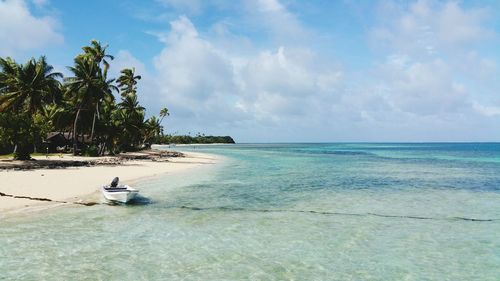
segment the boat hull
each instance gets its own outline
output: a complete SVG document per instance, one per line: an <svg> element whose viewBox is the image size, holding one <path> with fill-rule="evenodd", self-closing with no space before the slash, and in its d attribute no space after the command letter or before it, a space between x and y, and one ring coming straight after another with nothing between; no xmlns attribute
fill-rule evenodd
<svg viewBox="0 0 500 281"><path fill-rule="evenodd" d="M106 200L114 202L127 203L136 197L139 191L128 186L125 186L125 188L111 189L107 189L104 185L101 189L103 195Z"/></svg>

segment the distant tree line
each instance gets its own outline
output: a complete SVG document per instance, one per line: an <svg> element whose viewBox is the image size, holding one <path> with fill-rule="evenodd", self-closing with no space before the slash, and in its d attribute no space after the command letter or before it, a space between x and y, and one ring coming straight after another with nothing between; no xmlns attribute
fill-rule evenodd
<svg viewBox="0 0 500 281"><path fill-rule="evenodd" d="M233 144L236 142L229 136L211 136L199 135L195 136L185 135L161 135L156 138L154 143L161 144L212 144L216 143L227 144Z"/></svg>

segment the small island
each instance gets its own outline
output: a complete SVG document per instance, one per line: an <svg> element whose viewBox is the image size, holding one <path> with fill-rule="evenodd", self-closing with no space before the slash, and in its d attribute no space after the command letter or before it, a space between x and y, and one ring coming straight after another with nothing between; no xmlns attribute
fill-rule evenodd
<svg viewBox="0 0 500 281"><path fill-rule="evenodd" d="M157 137L155 143L160 144L173 144L171 143L178 144L236 144L232 137L228 136L207 136L199 134L195 136L185 135L162 135Z"/></svg>

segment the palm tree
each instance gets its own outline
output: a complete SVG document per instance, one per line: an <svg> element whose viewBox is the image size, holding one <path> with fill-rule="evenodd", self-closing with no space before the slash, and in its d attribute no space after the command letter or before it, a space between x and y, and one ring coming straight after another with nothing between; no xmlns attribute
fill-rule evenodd
<svg viewBox="0 0 500 281"><path fill-rule="evenodd" d="M116 104L114 100L110 100L104 99L100 109L101 110L99 122L97 122L97 126L96 131L100 132L99 136L99 155L104 155L107 148L111 154L115 152L116 143L118 142L119 138L121 122L116 119L117 115L117 108Z"/></svg>
<svg viewBox="0 0 500 281"><path fill-rule="evenodd" d="M122 121L121 122L124 132L124 142L125 148L129 148L131 146L137 146L141 137L141 132L144 124L145 108L139 105L139 103L137 99L137 95L133 94L129 94L122 98L122 102L118 104L119 109L117 118Z"/></svg>
<svg viewBox="0 0 500 281"><path fill-rule="evenodd" d="M103 73L95 60L86 57L78 56L75 59L75 66L68 69L73 72L74 76L65 78L66 86L66 93L75 106L77 110L73 126L73 143L74 153L76 156L77 150L77 122L82 110L90 110L95 108L91 136L91 140L93 137L95 120L95 116L99 114L99 105L104 99L113 100L112 90L117 90L116 86L112 85L114 79L108 80L106 78L106 74Z"/></svg>
<svg viewBox="0 0 500 281"><path fill-rule="evenodd" d="M95 124L96 116L100 119L99 111L100 113L99 106L103 101L111 102L114 101L114 97L112 93L113 91L117 91L118 93L119 89L112 83L116 80L114 79L106 79L106 75L104 72L104 76L100 77L102 78L99 85L99 92L98 99L95 105L96 109L95 108L93 119L90 139L93 140Z"/></svg>
<svg viewBox="0 0 500 281"><path fill-rule="evenodd" d="M7 59L0 58L0 94L4 94L9 91L9 85L15 84L19 66L14 60L9 57L5 58ZM4 105L5 107L9 107L9 105Z"/></svg>
<svg viewBox="0 0 500 281"><path fill-rule="evenodd" d="M10 111L19 117L19 120L23 120L30 126L24 126L23 130L23 134L16 133L15 141L18 143L15 157L18 159L29 159L28 139L32 139L36 151L35 143L39 137L33 127L33 116L43 108L44 104L54 103L60 97L60 83L57 79L62 78L62 74L57 72L53 72L53 67L47 64L45 57L41 56L37 61L33 58L24 64L18 64L13 60L9 58L6 59L0 58L0 66L2 70L0 77L0 112Z"/></svg>
<svg viewBox="0 0 500 281"><path fill-rule="evenodd" d="M103 63L104 67L104 75L105 73L106 75L110 65L106 59L107 58L108 58L113 61L114 57L114 56L107 54L106 53L106 49L107 49L109 45L107 45L103 47L100 42L95 39L91 40L91 46L85 46L81 48L84 52L83 56L87 56L93 59L98 64Z"/></svg>
<svg viewBox="0 0 500 281"><path fill-rule="evenodd" d="M137 89L136 85L141 78L141 76L139 75L135 75L135 68L131 68L133 69L125 69L121 70L121 76L117 79L118 85L120 89L122 97L123 97L130 94L136 94Z"/></svg>
<svg viewBox="0 0 500 281"><path fill-rule="evenodd" d="M144 125L145 128L144 137L143 143L149 142L160 135L162 131L162 127L159 121L156 116L153 116L147 120Z"/></svg>
<svg viewBox="0 0 500 281"><path fill-rule="evenodd" d="M56 78L62 78L62 74L58 72L53 72L53 67L47 64L45 57L41 56L37 61L33 58L23 65L18 64L13 60L9 58L6 59L0 58L0 66L3 70L1 76L2 94L0 97L0 111L4 111L10 109L17 111L23 109L31 115L41 110L44 104L54 102L60 90L60 83Z"/></svg>
<svg viewBox="0 0 500 281"><path fill-rule="evenodd" d="M123 98L121 104L120 102L119 106L126 115L134 121L144 117L144 114L145 108L141 106L140 105L137 99L137 95L127 95L127 96Z"/></svg>
<svg viewBox="0 0 500 281"><path fill-rule="evenodd" d="M40 113L42 113L40 115L42 118L43 122L44 122L50 127L55 127L55 125L60 117L65 111L65 109L56 104L47 104L45 105L44 105Z"/></svg>
<svg viewBox="0 0 500 281"><path fill-rule="evenodd" d="M165 116L169 116L170 115L168 110L165 106L165 108L162 108L160 111L160 116L161 118L159 122L161 125L161 123L163 120Z"/></svg>

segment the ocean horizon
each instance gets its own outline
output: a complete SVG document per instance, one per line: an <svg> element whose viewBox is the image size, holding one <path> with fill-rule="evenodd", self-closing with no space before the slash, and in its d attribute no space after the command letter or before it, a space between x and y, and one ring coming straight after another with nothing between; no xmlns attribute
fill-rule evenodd
<svg viewBox="0 0 500 281"><path fill-rule="evenodd" d="M365 142L343 143L286 143L178 146L173 149L188 153L192 151L223 156L223 162L185 172L145 179L135 183L143 195L135 204L124 206L97 205L88 207L66 207L43 211L29 216L7 217L0 223L0 279L39 280L95 279L146 280L163 279L204 280L497 280L500 275L500 172L500 143L455 142L381 143Z"/></svg>

